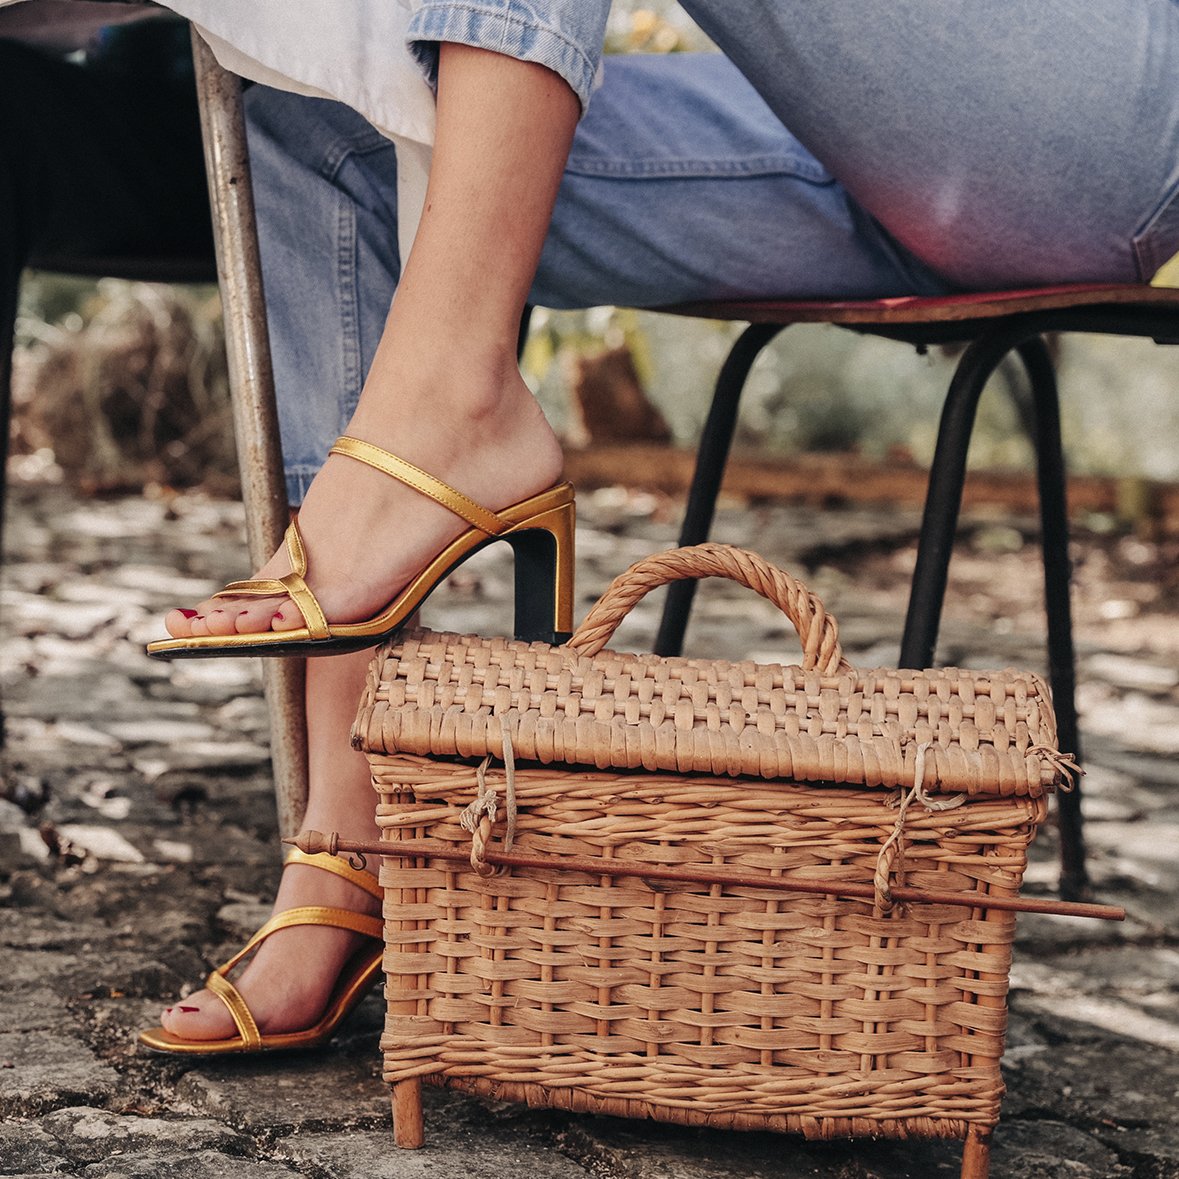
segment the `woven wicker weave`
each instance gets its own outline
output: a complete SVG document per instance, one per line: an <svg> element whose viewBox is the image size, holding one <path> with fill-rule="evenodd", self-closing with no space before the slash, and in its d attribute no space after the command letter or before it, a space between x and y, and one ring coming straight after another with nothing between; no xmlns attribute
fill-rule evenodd
<svg viewBox="0 0 1179 1179"><path fill-rule="evenodd" d="M793 1130L815 1137L854 1134L960 1137L997 1121L1013 914L986 907L986 896L1013 896L1019 889L1029 844L1061 772L1047 690L1036 676L1017 673L857 671L843 661L834 622L803 586L750 555L712 545L653 558L616 582L566 649L418 631L377 654L354 733L375 775L385 859L388 1018L382 1042L387 1080L428 1079L532 1104L727 1127ZM802 667L629 656L600 651L617 621L647 588L676 576L718 572L742 580L782 605L804 638ZM611 864L632 873L636 865L862 887L877 882L876 900L818 896L753 884L677 883L614 873ZM443 856L469 852L475 844L543 858L543 865L494 874ZM889 882L964 894L978 904L889 904ZM562 867L586 856L598 864L591 872Z"/></svg>

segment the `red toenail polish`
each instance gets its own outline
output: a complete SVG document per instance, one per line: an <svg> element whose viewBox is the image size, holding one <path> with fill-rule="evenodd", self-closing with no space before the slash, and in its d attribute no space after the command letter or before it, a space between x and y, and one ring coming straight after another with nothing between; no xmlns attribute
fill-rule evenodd
<svg viewBox="0 0 1179 1179"><path fill-rule="evenodd" d="M180 1005L177 1009L182 1012L191 1013L199 1012L200 1008L193 1006Z"/></svg>
<svg viewBox="0 0 1179 1179"><path fill-rule="evenodd" d="M179 611L186 619L191 619L197 616L197 611L192 609L180 608Z"/></svg>
<svg viewBox="0 0 1179 1179"><path fill-rule="evenodd" d="M273 618L281 621L284 617L283 613L281 611L274 613Z"/></svg>

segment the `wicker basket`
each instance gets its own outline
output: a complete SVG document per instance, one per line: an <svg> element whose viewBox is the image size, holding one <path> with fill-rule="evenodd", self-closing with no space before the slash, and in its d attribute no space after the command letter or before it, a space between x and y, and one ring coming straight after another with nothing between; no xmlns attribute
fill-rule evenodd
<svg viewBox="0 0 1179 1179"><path fill-rule="evenodd" d="M1014 913L993 907L1018 893L1029 843L1064 772L1045 684L1021 672L855 670L842 659L835 623L805 587L749 553L709 544L652 557L617 579L566 648L418 630L378 652L353 735L371 761L385 852L387 1021L382 1043L386 1078L401 1092L399 1141L411 1142L420 1079L532 1105L720 1127L801 1132L810 1137L871 1135L967 1138L963 1175L986 1175L987 1136L998 1117ZM733 577L778 603L800 632L804 655L801 667L637 656L601 650L620 619L647 590L671 579L712 575Z"/></svg>

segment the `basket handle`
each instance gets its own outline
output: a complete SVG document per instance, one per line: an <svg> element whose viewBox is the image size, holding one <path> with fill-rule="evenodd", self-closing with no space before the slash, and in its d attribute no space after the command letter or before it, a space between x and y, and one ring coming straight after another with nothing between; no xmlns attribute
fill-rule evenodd
<svg viewBox="0 0 1179 1179"><path fill-rule="evenodd" d="M727 545L708 543L657 553L640 561L614 579L566 645L581 655L593 657L602 650L624 617L651 590L673 581L718 576L743 584L778 606L792 623L801 639L803 655L802 668L828 674L850 668L841 651L836 620L828 614L822 602L802 583L750 551Z"/></svg>

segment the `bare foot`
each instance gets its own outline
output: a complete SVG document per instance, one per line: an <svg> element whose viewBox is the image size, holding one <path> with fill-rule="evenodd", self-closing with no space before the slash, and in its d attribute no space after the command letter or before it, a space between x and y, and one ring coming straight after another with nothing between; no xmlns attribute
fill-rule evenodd
<svg viewBox="0 0 1179 1179"><path fill-rule="evenodd" d="M375 946L374 940L348 931L316 926L296 926L279 931L267 939L232 981L244 998L262 1034L299 1031L315 1025L323 1013L345 963L362 945ZM322 905L375 915L380 913L380 902L349 882L311 866L292 864L284 870L274 909L275 914L302 905ZM187 1040L214 1040L235 1036L236 1027L224 1003L209 990L201 990L162 1012L161 1023L166 1031Z"/></svg>
<svg viewBox="0 0 1179 1179"><path fill-rule="evenodd" d="M562 463L560 445L514 365L510 373L485 380L465 380L467 387L482 387L482 394L458 399L425 387L397 399L395 415L373 403L383 399L366 395L348 427L349 434L382 447L429 472L495 512L551 486L559 477ZM333 454L311 484L298 516L308 555L307 581L330 623L359 622L377 613L447 544L470 525L429 498L348 457ZM164 620L170 635L177 637L292 630L304 625L299 610L289 598L208 599L192 610L173 609ZM291 571L285 549L280 549L256 575L275 578ZM409 389L409 378L398 387Z"/></svg>

